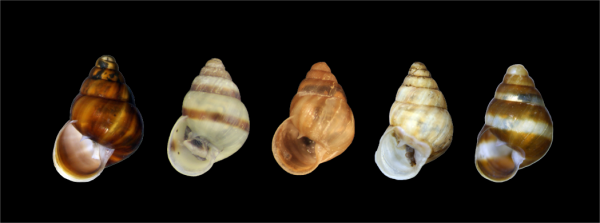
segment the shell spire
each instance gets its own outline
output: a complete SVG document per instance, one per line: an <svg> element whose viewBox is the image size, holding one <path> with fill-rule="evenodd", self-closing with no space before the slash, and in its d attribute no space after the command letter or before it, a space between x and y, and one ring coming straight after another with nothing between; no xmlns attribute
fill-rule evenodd
<svg viewBox="0 0 600 223"><path fill-rule="evenodd" d="M201 70L200 75L201 76L209 76L220 77L225 79L232 80L231 76L230 75L225 69L225 67L221 60L217 58L212 58L214 59L209 60Z"/></svg>
<svg viewBox="0 0 600 223"><path fill-rule="evenodd" d="M546 154L550 147L553 135L552 120L540 93L536 88L533 80L523 65L515 64L508 68L501 84L497 87L494 97L488 106L485 117L485 125L479 133L475 157L476 168L484 178L494 182L503 182L513 178L517 171L538 161Z"/></svg>
<svg viewBox="0 0 600 223"><path fill-rule="evenodd" d="M405 78L403 83L398 91L396 101L404 103L419 105L435 106L441 108L447 108L446 100L441 92L438 88L436 81L432 78L430 73L422 62L415 62L411 67L408 74Z"/></svg>
<svg viewBox="0 0 600 223"><path fill-rule="evenodd" d="M390 178L398 180L404 180L412 178L418 174L422 166L438 158L449 148L453 134L453 124L447 109L446 101L437 84L424 64L420 62L416 62L411 65L408 73L399 89L389 114L390 125L384 133L381 139L375 156L375 160L382 173Z"/></svg>
<svg viewBox="0 0 600 223"><path fill-rule="evenodd" d="M113 56L109 55L104 55L99 58L98 58L96 62L95 67L105 69L115 70L119 70L118 63L117 65L116 60Z"/></svg>
<svg viewBox="0 0 600 223"><path fill-rule="evenodd" d="M423 63L417 61L412 64L409 70L409 72L408 74L412 76L416 76L431 77L431 75L429 71Z"/></svg>

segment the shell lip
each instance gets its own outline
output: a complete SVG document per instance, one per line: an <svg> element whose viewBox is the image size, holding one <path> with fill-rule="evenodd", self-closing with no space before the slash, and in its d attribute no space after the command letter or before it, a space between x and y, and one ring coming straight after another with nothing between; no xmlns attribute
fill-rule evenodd
<svg viewBox="0 0 600 223"><path fill-rule="evenodd" d="M220 161L216 158L219 153L217 149L210 148L209 154L204 161L195 158L191 152L182 145L179 141L183 141L183 136L185 133L186 122L187 116L180 116L171 131L167 148L167 153L169 161L175 170L181 174L187 176L194 177L202 175L209 171L215 163ZM178 154L175 154L176 150Z"/></svg>
<svg viewBox="0 0 600 223"><path fill-rule="evenodd" d="M379 146L375 154L375 161L381 172L389 178L397 180L406 180L414 178L428 161L427 161L431 154L431 149L429 145L416 139L412 135L408 134L399 126L389 126L384 133L380 140ZM398 154L391 154L388 152L397 152L398 142L396 138L392 136L392 131L397 131L401 134L402 140L403 144L411 145L418 153L416 158L417 162L416 166L412 166L408 167L408 170L402 170L396 169L392 166L401 162L389 163L386 158L393 158L389 156L396 155L393 157L398 157ZM399 159L395 159L391 161L399 161ZM392 145L392 149L388 147Z"/></svg>
<svg viewBox="0 0 600 223"><path fill-rule="evenodd" d="M514 148L510 146L505 142L496 137L490 130L493 127L485 125L479 134L475 153L475 165L477 170L481 176L490 181L497 183L505 182L513 178L522 167L520 166L526 158L526 155L523 149L519 148ZM484 165L486 167L481 167L480 165Z"/></svg>
<svg viewBox="0 0 600 223"><path fill-rule="evenodd" d="M290 174L295 175L306 175L313 172L323 161L322 161L320 156L316 155L314 163L306 165L307 166L299 170L295 170L279 153L281 152L292 155L286 151L281 151L278 146L278 142L285 139L278 140L283 132L283 128L287 128L287 125L293 125L292 121L292 117L288 117L277 129L272 141L272 149L273 155L277 163L283 170ZM320 147L320 144L316 143L315 144L316 147ZM315 152L321 149L319 148L315 148ZM295 126L292 127L296 128Z"/></svg>
<svg viewBox="0 0 600 223"><path fill-rule="evenodd" d="M54 166L58 173L64 178L73 182L82 183L89 182L95 179L103 172L106 167L106 163L108 159L114 150L109 151L108 155L105 160L106 161L101 162L100 166L98 167L98 171L88 176L82 177L75 176L71 174L66 170L59 163L60 163L57 151L58 142L63 135L66 128L68 128L71 123L78 122L75 120L68 120L65 124L61 129L55 141L52 157ZM78 132L79 136L82 134ZM77 131L73 126L72 128Z"/></svg>

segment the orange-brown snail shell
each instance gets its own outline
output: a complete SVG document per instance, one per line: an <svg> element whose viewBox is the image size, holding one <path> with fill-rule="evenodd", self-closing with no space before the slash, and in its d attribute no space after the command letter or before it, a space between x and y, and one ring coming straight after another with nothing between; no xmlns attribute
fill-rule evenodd
<svg viewBox="0 0 600 223"><path fill-rule="evenodd" d="M328 161L344 152L349 146L354 138L355 128L353 114L347 102L345 94L342 88L326 63L322 62L313 65L306 77L301 83L292 101L290 109L290 117L279 126L274 136L272 144L273 154L278 164L287 172L294 175L304 175L314 171L319 164Z"/></svg>
<svg viewBox="0 0 600 223"><path fill-rule="evenodd" d="M104 168L115 164L125 159L138 149L143 137L143 123L141 115L134 102L134 97L118 67L114 57L105 54L97 60L89 75L82 84L80 92L73 101L71 108L71 118L63 127L59 133L55 142L53 153L54 165L61 176L75 182L89 182L98 176Z"/></svg>
<svg viewBox="0 0 600 223"><path fill-rule="evenodd" d="M509 67L502 82L496 90L494 98L489 104L485 116L485 124L478 136L475 158L476 168L483 177L494 182L503 182L513 178L517 171L538 161L545 155L551 146L553 135L553 123L539 91L535 88L534 81L522 65L517 64Z"/></svg>

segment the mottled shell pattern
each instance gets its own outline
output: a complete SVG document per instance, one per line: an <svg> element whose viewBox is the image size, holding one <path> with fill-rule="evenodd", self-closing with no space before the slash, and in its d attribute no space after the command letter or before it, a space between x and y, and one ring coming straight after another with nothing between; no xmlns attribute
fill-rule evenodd
<svg viewBox="0 0 600 223"><path fill-rule="evenodd" d="M172 165L179 173L189 176L199 176L208 171L214 163L227 158L240 149L247 139L249 132L249 117L248 112L241 100L238 87L233 83L230 75L226 70L221 60L215 58L208 61L197 77L193 81L191 88L186 95L183 102L182 115L176 123L171 132L168 144L168 158Z"/></svg>
<svg viewBox="0 0 600 223"><path fill-rule="evenodd" d="M494 98L489 104L485 116L485 124L478 136L475 157L476 168L483 177L494 182L503 182L512 178L518 170L528 166L540 160L547 152L551 146L553 135L553 123L540 93L535 87L534 82L524 67L518 64L509 67L501 84L497 87Z"/></svg>
<svg viewBox="0 0 600 223"><path fill-rule="evenodd" d="M328 161L344 152L349 146L354 138L355 130L354 116L347 102L345 94L342 88L326 63L320 62L313 65L311 69L307 74L305 79L301 82L297 92L292 101L290 108L290 117L283 122L277 129L272 142L272 149L276 162L287 172L294 175L304 175L312 172L321 163Z"/></svg>
<svg viewBox="0 0 600 223"><path fill-rule="evenodd" d="M79 93L73 101L71 108L71 117L58 134L53 151L53 162L58 172L65 178L75 182L87 182L93 180L102 172L104 168L115 164L125 159L134 153L141 143L143 135L143 123L141 115L135 104L133 95L118 67L115 58L107 54L99 58L82 85Z"/></svg>
<svg viewBox="0 0 600 223"><path fill-rule="evenodd" d="M404 180L412 178L417 175L423 165L434 160L446 152L451 143L453 134L453 126L444 96L438 88L436 81L432 79L430 73L422 62L414 62L411 67L403 83L399 89L389 114L390 125L381 137L379 146L375 155L375 162L386 177L398 180Z"/></svg>

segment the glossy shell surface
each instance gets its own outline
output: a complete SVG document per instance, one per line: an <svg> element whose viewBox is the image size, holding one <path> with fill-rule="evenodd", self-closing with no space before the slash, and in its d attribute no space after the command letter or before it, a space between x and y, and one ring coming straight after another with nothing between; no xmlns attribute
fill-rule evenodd
<svg viewBox="0 0 600 223"><path fill-rule="evenodd" d="M122 161L130 156L137 150L141 143L143 135L143 123L141 115L135 104L133 95L118 67L114 57L106 55L99 58L80 88L80 92L73 101L71 108L71 118L60 131L53 150L53 160L57 169L62 176L73 181L82 182L88 181L98 176L104 167L110 166ZM104 157L110 153L105 161L99 158Z"/></svg>
<svg viewBox="0 0 600 223"><path fill-rule="evenodd" d="M485 124L478 136L475 158L475 164L477 169L484 178L494 182L504 182L514 177L517 171L538 161L547 153L551 145L553 136L553 125L551 117L545 105L540 92L535 87L534 81L529 75L524 66L518 64L509 67L501 83L497 88L494 97L488 106L485 116Z"/></svg>

